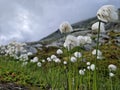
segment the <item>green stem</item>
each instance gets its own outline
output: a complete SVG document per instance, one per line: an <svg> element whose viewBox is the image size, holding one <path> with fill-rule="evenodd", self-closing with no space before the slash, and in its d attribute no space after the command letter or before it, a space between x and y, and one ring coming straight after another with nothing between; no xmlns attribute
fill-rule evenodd
<svg viewBox="0 0 120 90"><path fill-rule="evenodd" d="M96 66L97 66L97 58L98 54L99 44L100 32L100 27L101 21L99 21L98 32L97 40L96 49L96 53L95 66ZM96 67L95 68L94 75L94 88L92 89L97 90L97 76Z"/></svg>

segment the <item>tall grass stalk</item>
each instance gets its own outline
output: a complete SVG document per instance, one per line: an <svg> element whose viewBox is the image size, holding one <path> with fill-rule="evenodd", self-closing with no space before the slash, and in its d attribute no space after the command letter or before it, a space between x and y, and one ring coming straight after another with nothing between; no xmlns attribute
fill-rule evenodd
<svg viewBox="0 0 120 90"><path fill-rule="evenodd" d="M99 21L98 32L97 40L96 45L96 54L95 65L94 76L93 80L94 78L93 86L93 90L97 90L97 73L96 69L97 63L97 58L98 54L99 44L100 32L100 27L101 21Z"/></svg>

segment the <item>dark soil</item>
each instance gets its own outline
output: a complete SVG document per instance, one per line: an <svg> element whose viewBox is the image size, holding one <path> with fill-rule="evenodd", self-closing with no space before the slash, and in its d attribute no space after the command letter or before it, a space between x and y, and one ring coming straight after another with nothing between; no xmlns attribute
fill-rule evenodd
<svg viewBox="0 0 120 90"><path fill-rule="evenodd" d="M30 90L30 89L24 86L13 84L15 83L0 83L0 90Z"/></svg>

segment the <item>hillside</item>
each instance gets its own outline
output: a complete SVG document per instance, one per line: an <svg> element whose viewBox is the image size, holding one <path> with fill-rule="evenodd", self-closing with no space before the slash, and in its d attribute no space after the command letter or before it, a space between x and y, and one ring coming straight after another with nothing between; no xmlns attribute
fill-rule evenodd
<svg viewBox="0 0 120 90"><path fill-rule="evenodd" d="M95 17L82 21L72 24L72 26L74 30L74 31L70 33L76 36L81 35L85 35L89 33L92 33L91 29L91 25L96 22L98 21L97 18L98 17ZM64 35L60 33L59 28L58 30L44 38L37 42L35 43L40 43L46 45L50 44L48 45L52 44L55 45L52 43L57 43L55 42L60 43L64 41L63 36L64 38ZM120 23L109 23L105 25L106 30L109 31L107 30L112 30L120 27ZM120 14L120 8L119 10L119 16Z"/></svg>

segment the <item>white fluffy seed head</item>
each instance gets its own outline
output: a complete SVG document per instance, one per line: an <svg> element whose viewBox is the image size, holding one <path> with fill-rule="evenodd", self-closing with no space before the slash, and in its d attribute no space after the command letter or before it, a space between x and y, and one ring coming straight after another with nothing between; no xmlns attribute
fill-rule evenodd
<svg viewBox="0 0 120 90"><path fill-rule="evenodd" d="M34 63L37 62L38 62L38 57L35 57L30 61Z"/></svg>
<svg viewBox="0 0 120 90"><path fill-rule="evenodd" d="M95 64L91 64L90 68L93 72L95 69Z"/></svg>
<svg viewBox="0 0 120 90"><path fill-rule="evenodd" d="M54 60L58 57L55 55L51 55L51 59Z"/></svg>
<svg viewBox="0 0 120 90"><path fill-rule="evenodd" d="M50 57L48 57L47 60L49 62L51 62L52 61Z"/></svg>
<svg viewBox="0 0 120 90"><path fill-rule="evenodd" d="M63 64L66 65L67 63L67 61L64 61Z"/></svg>
<svg viewBox="0 0 120 90"><path fill-rule="evenodd" d="M82 75L86 74L85 73L84 70L79 70L79 74Z"/></svg>
<svg viewBox="0 0 120 90"><path fill-rule="evenodd" d="M91 27L92 31L94 32L98 32L99 27L98 29L99 26L99 22L94 23ZM105 32L105 27L104 23L101 22L100 27L100 32Z"/></svg>
<svg viewBox="0 0 120 90"><path fill-rule="evenodd" d="M64 45L64 47L68 49L69 50L77 46L78 46L78 42L76 37L71 35L68 35L66 38Z"/></svg>
<svg viewBox="0 0 120 90"><path fill-rule="evenodd" d="M54 61L57 63L60 63L62 61L58 58L57 57Z"/></svg>
<svg viewBox="0 0 120 90"><path fill-rule="evenodd" d="M116 65L112 64L111 63L108 67L109 71L116 71L117 67Z"/></svg>
<svg viewBox="0 0 120 90"><path fill-rule="evenodd" d="M110 72L109 75L110 77L114 77L116 75L114 73Z"/></svg>
<svg viewBox="0 0 120 90"><path fill-rule="evenodd" d="M79 52L75 52L74 55L76 58L79 58L83 55Z"/></svg>
<svg viewBox="0 0 120 90"><path fill-rule="evenodd" d="M45 59L43 59L42 61L44 64L45 60Z"/></svg>
<svg viewBox="0 0 120 90"><path fill-rule="evenodd" d="M90 62L85 63L88 65L90 65Z"/></svg>
<svg viewBox="0 0 120 90"><path fill-rule="evenodd" d="M90 36L78 36L77 39L78 43L77 41L78 45L91 44L92 42L92 40Z"/></svg>
<svg viewBox="0 0 120 90"><path fill-rule="evenodd" d="M38 62L37 65L39 67L41 67L42 63L41 65L41 62Z"/></svg>
<svg viewBox="0 0 120 90"><path fill-rule="evenodd" d="M65 21L67 22L63 22L60 26L59 29L61 33L67 33L73 31L73 29L71 25L70 26L69 22Z"/></svg>
<svg viewBox="0 0 120 90"><path fill-rule="evenodd" d="M111 5L106 5L102 6L98 11L97 14L97 18L102 21L105 22L113 22L117 21L119 17L118 16L118 11L115 6Z"/></svg>
<svg viewBox="0 0 120 90"><path fill-rule="evenodd" d="M71 57L70 61L72 62L76 62L78 60L74 57Z"/></svg>
<svg viewBox="0 0 120 90"><path fill-rule="evenodd" d="M60 54L63 54L63 51L60 49L59 49L55 52L59 55Z"/></svg>
<svg viewBox="0 0 120 90"><path fill-rule="evenodd" d="M93 56L94 54L95 56L97 51L97 56L102 56L102 52L99 50L94 49L92 52Z"/></svg>
<svg viewBox="0 0 120 90"><path fill-rule="evenodd" d="M90 70L91 69L90 66L87 66L87 69Z"/></svg>

